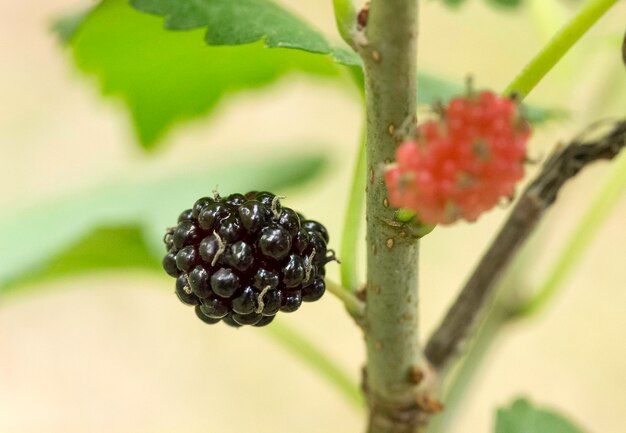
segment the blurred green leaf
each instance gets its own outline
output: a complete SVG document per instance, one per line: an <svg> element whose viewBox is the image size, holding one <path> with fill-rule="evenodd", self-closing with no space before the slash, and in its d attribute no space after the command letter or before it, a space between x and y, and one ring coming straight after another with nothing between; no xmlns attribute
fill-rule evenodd
<svg viewBox="0 0 626 433"><path fill-rule="evenodd" d="M32 279L40 280L78 270L146 266L152 264L151 255L156 261L163 252L162 238L166 227L172 225L181 211L192 206L196 199L211 193L218 183L222 193L260 189L273 190L302 183L319 174L325 165L325 159L317 155L305 155L294 157L274 158L270 161L261 161L230 165L223 161L216 165L168 176L147 174L133 178L127 178L11 215L0 218L0 237L5 248L0 248L0 292ZM127 263L124 257L131 253L137 256ZM103 250L100 256L95 251L100 243ZM145 247L135 242L142 236Z"/></svg>
<svg viewBox="0 0 626 433"><path fill-rule="evenodd" d="M466 0L442 0L444 4L450 7L457 7L466 2Z"/></svg>
<svg viewBox="0 0 626 433"><path fill-rule="evenodd" d="M418 85L417 87L418 103L431 105L439 101L444 103L451 98L464 94L467 91L464 85L446 80L427 73L420 73L418 76ZM523 107L524 112L530 121L536 124L542 123L549 120L562 118L568 116L564 110L546 108L524 104Z"/></svg>
<svg viewBox="0 0 626 433"><path fill-rule="evenodd" d="M569 421L562 416L554 412L534 407L525 399L518 399L513 403L511 407L504 409L499 409L497 413L495 433L583 433L583 430L575 426Z"/></svg>
<svg viewBox="0 0 626 433"><path fill-rule="evenodd" d="M96 228L81 239L72 243L43 263L32 272L25 272L4 284L0 292L6 294L21 287L51 280L99 271L122 270L160 270L160 260L147 246L145 237L140 226L124 225L126 226L104 227Z"/></svg>
<svg viewBox="0 0 626 433"><path fill-rule="evenodd" d="M514 8L519 6L522 4L522 0L487 0L490 4L507 8Z"/></svg>
<svg viewBox="0 0 626 433"><path fill-rule="evenodd" d="M98 77L104 94L122 96L129 110L139 139L145 148L153 148L175 122L208 113L225 97L244 90L259 88L293 72L299 72L321 77L341 78L341 69L329 56L313 55L297 50L265 49L261 42L234 47L210 47L202 42L204 29L181 32L165 31L160 18L136 11L123 0L104 0L89 13L76 31L67 31L68 26L57 24L56 29L61 28L64 35L72 35L70 43L75 60L80 69ZM334 54L345 63L357 61L354 54L338 49ZM317 46L312 43L308 47L312 49Z"/></svg>
<svg viewBox="0 0 626 433"><path fill-rule="evenodd" d="M69 43L84 21L94 7L92 6L87 7L68 14L62 15L55 19L52 24L52 30L59 38L62 43L67 44Z"/></svg>

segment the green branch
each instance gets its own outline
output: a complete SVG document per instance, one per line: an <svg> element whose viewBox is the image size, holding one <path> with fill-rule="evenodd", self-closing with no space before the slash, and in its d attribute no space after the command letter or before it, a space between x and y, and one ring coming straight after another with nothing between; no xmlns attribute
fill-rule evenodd
<svg viewBox="0 0 626 433"><path fill-rule="evenodd" d="M579 261L605 220L610 214L615 205L623 198L626 191L626 154L620 156L612 170L611 174L603 188L593 201L571 236L564 246L561 254L538 292L515 313L517 317L534 315L552 299Z"/></svg>
<svg viewBox="0 0 626 433"><path fill-rule="evenodd" d="M306 364L315 370L340 392L346 399L349 403L358 408L363 408L363 398L359 387L351 377L341 369L319 349L303 335L290 327L284 325L280 322L276 322L267 328L268 334L274 338L284 347Z"/></svg>
<svg viewBox="0 0 626 433"><path fill-rule="evenodd" d="M356 320L358 325L363 321L365 304L355 296L355 294L343 287L327 279L326 284L327 291L336 296L344 305L346 309L355 320Z"/></svg>
<svg viewBox="0 0 626 433"><path fill-rule="evenodd" d="M356 23L356 12L352 0L333 0L333 6L337 28L343 40L350 46L354 47L352 36L352 33Z"/></svg>
<svg viewBox="0 0 626 433"><path fill-rule="evenodd" d="M368 21L358 51L363 60L366 86L366 119L367 131L366 170L367 176L366 205L367 271L365 336L367 351L365 386L370 411L368 433L414 433L424 421L424 412L418 403L417 374L423 367L424 360L419 343L418 312L418 260L419 242L398 228L385 222L393 221L394 209L389 206L383 177L385 164L395 159L396 142L394 132L398 127L416 119L416 72L417 66L418 0L371 0Z"/></svg>
<svg viewBox="0 0 626 433"><path fill-rule="evenodd" d="M577 13L551 40L531 61L521 72L506 89L504 93L509 94L515 93L523 99L530 93L539 82L558 62L569 50L618 0L588 0Z"/></svg>
<svg viewBox="0 0 626 433"><path fill-rule="evenodd" d="M365 139L365 131L363 131L363 136L359 145L358 153L354 170L345 217L340 248L341 270L341 282L343 287L353 292L359 289L358 258L357 252L361 229L365 199L366 158Z"/></svg>

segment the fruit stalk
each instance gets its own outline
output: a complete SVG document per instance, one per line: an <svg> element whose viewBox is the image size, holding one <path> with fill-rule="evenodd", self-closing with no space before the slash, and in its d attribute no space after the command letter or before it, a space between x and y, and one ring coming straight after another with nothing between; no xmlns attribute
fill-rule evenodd
<svg viewBox="0 0 626 433"><path fill-rule="evenodd" d="M354 37L364 63L366 90L367 162L366 206L368 255L367 259L366 312L365 335L367 350L367 363L364 375L364 384L370 411L368 433L414 433L420 424L421 413L417 403L417 376L423 359L418 340L418 241L387 222L393 221L394 211L389 205L384 180L384 164L393 161L397 144L396 133L404 126L415 124L418 11L418 0L371 0L368 21L364 26L363 33Z"/></svg>
<svg viewBox="0 0 626 433"><path fill-rule="evenodd" d="M520 99L524 99L535 87L541 80L598 20L612 7L616 4L618 0L588 0L571 19L559 30L545 47L539 52L506 89L503 93L508 94L516 93Z"/></svg>

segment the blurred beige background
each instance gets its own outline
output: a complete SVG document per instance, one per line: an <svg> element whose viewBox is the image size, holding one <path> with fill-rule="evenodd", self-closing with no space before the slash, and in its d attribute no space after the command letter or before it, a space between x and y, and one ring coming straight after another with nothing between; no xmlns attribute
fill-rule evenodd
<svg viewBox="0 0 626 433"><path fill-rule="evenodd" d="M348 405L329 386L261 331L206 327L174 299L167 281L137 274L95 276L54 283L36 294L0 301L0 432L13 433L199 433L360 432L364 425L362 414ZM332 168L319 184L288 192L288 204L327 222L336 248L360 121L360 107L352 95L334 85L299 77L283 80L269 90L241 94L222 104L215 116L174 130L161 151L147 157L134 145L130 126L119 101L101 99L91 77L78 75L48 29L52 16L82 4L75 0L0 2L0 213L60 194L76 191L121 172L169 167L219 157L219 143L234 144L231 150L252 156L276 152L299 143L316 143L334 155ZM620 202L552 306L532 322L509 328L482 370L454 433L490 433L494 409L520 394L568 413L591 432L622 433L626 419L626 342L626 195ZM519 14L497 13L476 0L455 13L432 1L423 1L421 15L420 66L458 80L473 72L479 84L501 89L550 35L551 23L539 24L530 8ZM616 51L601 48L616 42L624 29L626 5L620 3L532 94L532 102L571 109L572 119L543 128L534 138L532 153L543 157L554 142L570 137L581 125L606 115L624 113L626 106L626 74ZM423 243L421 268L423 335L428 336L507 211L495 210L476 224L435 230ZM356 378L364 359L361 337L332 295L283 319L313 339ZM600 164L583 174L563 192L560 205L551 212L546 228L552 229L526 281L537 284L571 228L608 172L608 165ZM285 3L327 32L334 34L330 1L292 0Z"/></svg>

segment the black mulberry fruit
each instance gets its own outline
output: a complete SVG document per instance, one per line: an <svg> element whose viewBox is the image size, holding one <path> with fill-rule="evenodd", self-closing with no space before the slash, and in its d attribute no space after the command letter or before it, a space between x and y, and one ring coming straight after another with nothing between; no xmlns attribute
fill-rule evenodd
<svg viewBox="0 0 626 433"><path fill-rule="evenodd" d="M325 265L335 257L327 247L329 238L327 230L319 222L305 219L301 214L281 205L279 198L272 193L252 191L245 194L232 194L226 197L204 197L179 215L177 226L167 230L164 240L167 252L163 260L163 267L168 275L176 278L175 291L180 301L195 308L196 315L204 322L210 324L221 322L236 328L247 325L258 327L268 325L279 311L295 312L303 303L318 300L325 292Z"/></svg>

